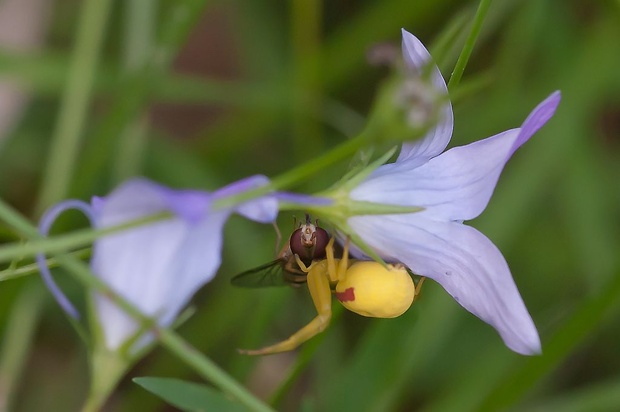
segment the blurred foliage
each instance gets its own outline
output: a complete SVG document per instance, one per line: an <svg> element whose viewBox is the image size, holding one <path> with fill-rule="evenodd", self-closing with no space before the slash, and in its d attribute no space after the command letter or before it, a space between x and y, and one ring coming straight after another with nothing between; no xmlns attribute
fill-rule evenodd
<svg viewBox="0 0 620 412"><path fill-rule="evenodd" d="M196 314L180 327L180 333L264 400L278 390L279 410L337 411L482 410L620 410L620 331L620 74L620 1L553 0L494 1L456 95L453 145L465 144L519 125L532 108L552 91L562 89L563 99L556 115L508 164L487 211L471 224L489 236L505 254L524 299L541 334L544 355L529 359L507 350L493 329L460 308L438 285L428 282L418 303L402 317L389 320L365 319L343 312L324 334L294 353L261 358L241 357L235 347L258 347L284 338L314 316L311 301L303 289L237 290L227 282L235 274L273 258L275 238L272 228L234 218L227 223L223 263L217 278L195 296ZM172 186L212 189L250 174L275 175L329 149L361 129L379 83L389 70L369 64L366 55L376 43L398 45L402 26L427 43L447 78L461 49L477 3L451 0L327 2L234 0L230 1L185 1L183 15L175 1L115 0L105 21L100 54L91 61L92 87L80 109L85 111L77 130L77 156L66 195L87 199L105 193L129 175L144 175ZM80 10L85 2L57 0L51 8L50 24L44 45L37 53L0 49L0 74L24 87L31 98L14 130L0 131L0 196L36 221L44 182L50 181L46 169L65 94L75 80L72 69L79 37ZM3 339L0 368L0 405L10 400L13 411L75 410L86 394L87 370L82 344L52 300L40 292L40 279L30 276L0 283L0 329ZM130 381L134 376L162 376L193 380L190 370L159 348L135 367L109 402L109 411L168 410L163 403ZM343 164L323 172L299 190L308 191L328 187L348 165ZM83 292L57 271L62 287L76 300ZM292 216L283 214L278 222L285 235L292 226ZM64 228L76 228L85 222L67 217ZM2 231L2 240L15 239ZM287 380L286 391L276 389Z"/></svg>

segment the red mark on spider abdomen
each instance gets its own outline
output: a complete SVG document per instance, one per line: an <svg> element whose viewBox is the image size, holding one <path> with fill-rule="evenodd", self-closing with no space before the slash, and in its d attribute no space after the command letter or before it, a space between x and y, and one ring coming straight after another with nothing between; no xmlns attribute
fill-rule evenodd
<svg viewBox="0 0 620 412"><path fill-rule="evenodd" d="M336 292L335 294L338 300L342 302L354 301L355 299L354 289L355 288L351 287L346 289L342 292Z"/></svg>

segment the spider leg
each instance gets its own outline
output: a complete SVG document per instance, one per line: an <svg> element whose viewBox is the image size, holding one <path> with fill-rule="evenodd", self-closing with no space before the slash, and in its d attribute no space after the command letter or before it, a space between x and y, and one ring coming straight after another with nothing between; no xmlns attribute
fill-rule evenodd
<svg viewBox="0 0 620 412"><path fill-rule="evenodd" d="M310 270L307 277L307 281L310 294L318 314L313 320L290 337L282 342L256 350L239 350L240 354L255 355L262 355L273 354L292 350L321 332L328 326L332 316L331 301L331 291L327 274L327 266L324 260L313 265Z"/></svg>
<svg viewBox="0 0 620 412"><path fill-rule="evenodd" d="M338 264L336 275L336 280L340 282L345 279L347 270L349 266L349 239L347 238L344 245L343 251L343 255L341 259Z"/></svg>
<svg viewBox="0 0 620 412"><path fill-rule="evenodd" d="M415 287L414 298L414 303L421 291L422 286L426 278L427 277L422 276Z"/></svg>
<svg viewBox="0 0 620 412"><path fill-rule="evenodd" d="M327 272L330 282L334 282L338 280L337 275L336 264L336 260L334 256L334 247L333 247L335 240L333 236L329 241L326 247L326 252Z"/></svg>

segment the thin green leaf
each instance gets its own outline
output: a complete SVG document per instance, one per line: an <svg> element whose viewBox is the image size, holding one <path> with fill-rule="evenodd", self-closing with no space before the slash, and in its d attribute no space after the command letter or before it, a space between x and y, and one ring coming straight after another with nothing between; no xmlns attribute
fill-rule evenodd
<svg viewBox="0 0 620 412"><path fill-rule="evenodd" d="M142 377L132 379L135 383L174 406L184 411L192 412L215 411L245 412L248 411L244 406L228 398L222 393L210 387L204 385L172 378Z"/></svg>

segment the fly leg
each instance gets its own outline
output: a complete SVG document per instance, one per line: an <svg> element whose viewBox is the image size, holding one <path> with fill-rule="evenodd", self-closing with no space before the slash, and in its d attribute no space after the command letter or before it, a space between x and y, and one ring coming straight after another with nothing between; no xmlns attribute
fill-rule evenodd
<svg viewBox="0 0 620 412"><path fill-rule="evenodd" d="M327 272L327 266L324 260L313 264L308 272L307 281L310 294L318 314L313 320L286 340L270 346L255 350L239 350L240 354L255 355L262 355L273 354L292 350L321 332L329 325L332 316L331 303L331 292Z"/></svg>

